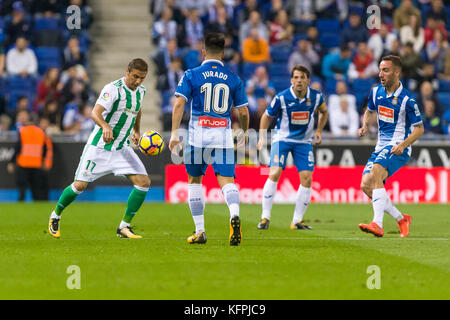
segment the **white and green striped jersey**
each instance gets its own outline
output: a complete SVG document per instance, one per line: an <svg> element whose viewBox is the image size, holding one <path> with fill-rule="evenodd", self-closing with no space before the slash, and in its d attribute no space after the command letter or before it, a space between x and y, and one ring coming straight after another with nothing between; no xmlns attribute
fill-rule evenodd
<svg viewBox="0 0 450 320"><path fill-rule="evenodd" d="M113 140L109 143L105 143L102 137L102 129L97 124L86 143L108 150L120 150L125 144L129 146L129 137L134 125L144 97L146 90L141 84L134 92L126 86L124 76L122 78L106 85L103 89L96 103L106 108L102 114L103 118L110 126L113 131Z"/></svg>

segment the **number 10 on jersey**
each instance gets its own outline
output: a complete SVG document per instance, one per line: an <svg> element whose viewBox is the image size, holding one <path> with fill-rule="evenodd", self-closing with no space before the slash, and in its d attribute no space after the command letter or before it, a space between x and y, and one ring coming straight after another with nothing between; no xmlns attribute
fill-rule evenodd
<svg viewBox="0 0 450 320"><path fill-rule="evenodd" d="M212 106L212 111L218 114L222 114L227 112L228 110L229 92L230 90L228 85L223 83L218 83L213 88L212 83L206 83L201 86L201 93L205 92L204 103L204 113L210 113Z"/></svg>

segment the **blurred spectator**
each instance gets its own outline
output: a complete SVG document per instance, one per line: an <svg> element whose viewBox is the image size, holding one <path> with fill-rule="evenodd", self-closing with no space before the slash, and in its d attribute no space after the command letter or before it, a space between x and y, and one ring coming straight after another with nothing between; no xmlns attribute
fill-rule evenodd
<svg viewBox="0 0 450 320"><path fill-rule="evenodd" d="M92 107L85 105L80 105L70 104L66 106L66 110L63 117L63 122L62 122L64 133L74 135L76 140L81 141L86 141L88 137L95 125L95 124L90 115L92 111Z"/></svg>
<svg viewBox="0 0 450 320"><path fill-rule="evenodd" d="M378 62L382 56L386 55L392 50L392 46L393 42L397 37L393 32L389 32L388 25L384 22L380 23L380 28L377 33L373 34L369 39L368 44L369 49L373 52L374 60Z"/></svg>
<svg viewBox="0 0 450 320"><path fill-rule="evenodd" d="M311 21L315 19L313 1L311 0L287 0L286 4L285 5L286 11L289 12L291 21L299 21L297 20Z"/></svg>
<svg viewBox="0 0 450 320"><path fill-rule="evenodd" d="M270 3L270 9L269 9L264 17L264 20L268 22L273 22L275 19L279 11L283 9L283 0L271 0ZM292 19L290 15L289 20L292 21L296 19ZM286 10L286 12L291 12L288 10Z"/></svg>
<svg viewBox="0 0 450 320"><path fill-rule="evenodd" d="M236 24L235 27L242 28L243 24L248 20L251 14L251 12L255 11L259 11L258 5L258 1L256 0L245 0L240 2L242 3L242 4L236 7L234 11L235 20L234 18L234 20ZM244 39L248 36L246 36L242 39L241 44L243 40Z"/></svg>
<svg viewBox="0 0 450 320"><path fill-rule="evenodd" d="M322 84L320 80L313 80L310 85L310 89L311 88L318 91L322 92Z"/></svg>
<svg viewBox="0 0 450 320"><path fill-rule="evenodd" d="M280 10L276 16L275 21L270 23L270 45L286 43L287 44L291 44L293 37L294 27L289 21L286 11Z"/></svg>
<svg viewBox="0 0 450 320"><path fill-rule="evenodd" d="M348 13L348 0L315 0L314 3L315 9L315 13L318 18L330 18L334 19L337 18L341 21L346 20Z"/></svg>
<svg viewBox="0 0 450 320"><path fill-rule="evenodd" d="M55 0L40 0L38 1L33 1L32 6L31 12L36 15L39 16L51 17L57 14L59 15L62 12L63 8L61 1Z"/></svg>
<svg viewBox="0 0 450 320"><path fill-rule="evenodd" d="M25 10L23 6L21 1L15 1L13 4L12 21L5 26L6 42L5 46L7 48L15 43L16 43L16 39L20 36L30 39L31 35L31 27L30 22L26 20L25 15Z"/></svg>
<svg viewBox="0 0 450 320"><path fill-rule="evenodd" d="M331 94L328 99L328 108L330 112L334 109L339 109L340 107L340 101L344 99L347 103L348 108L353 110L357 110L356 99L356 97L352 94L348 93L348 89L347 85L345 81L337 81L336 86L336 92L335 94Z"/></svg>
<svg viewBox="0 0 450 320"><path fill-rule="evenodd" d="M12 122L11 118L7 115L5 114L1 114L0 117L0 134L4 132L8 132L10 129L11 124Z"/></svg>
<svg viewBox="0 0 450 320"><path fill-rule="evenodd" d="M166 48L162 48L158 51L156 53L152 58L154 62L156 67L156 71L157 75L161 75L166 74L171 60L177 57L181 56L180 50L178 48L177 41L176 39L172 39L168 41Z"/></svg>
<svg viewBox="0 0 450 320"><path fill-rule="evenodd" d="M387 52L387 55L393 55L400 56L401 54L401 47L400 40L398 38L394 40L393 39L391 48L389 52Z"/></svg>
<svg viewBox="0 0 450 320"><path fill-rule="evenodd" d="M422 50L425 41L424 34L424 30L420 23L420 18L413 14L409 15L409 23L403 26L400 30L400 40L403 45L409 42L413 43L414 51L418 53Z"/></svg>
<svg viewBox="0 0 450 320"><path fill-rule="evenodd" d="M27 96L19 96L17 99L15 108L7 110L6 114L12 119L12 124L13 122L12 129L16 130L20 129L20 122L17 121L17 114L21 111L29 111L30 106L30 102ZM30 115L33 121L33 114Z"/></svg>
<svg viewBox="0 0 450 320"><path fill-rule="evenodd" d="M172 16L173 20L177 23L178 30L177 33L181 27L182 29L185 22L185 17L182 12L181 8L176 4L177 0L159 0L161 1L155 0L157 1L150 1L153 2L160 2L162 3L158 13L155 13L154 20L159 19L164 8L170 8L172 11Z"/></svg>
<svg viewBox="0 0 450 320"><path fill-rule="evenodd" d="M194 68L200 65L203 60L203 40L199 40L194 44L193 44L189 51L185 54L184 59L184 65L186 70ZM170 60L173 61L174 59ZM169 67L170 69L170 64Z"/></svg>
<svg viewBox="0 0 450 320"><path fill-rule="evenodd" d="M165 0L150 0L149 2L149 6L150 12L155 20L159 19L161 16L162 12L166 6Z"/></svg>
<svg viewBox="0 0 450 320"><path fill-rule="evenodd" d="M250 33L250 37L244 40L242 48L242 54L243 62L258 63L264 63L270 61L270 55L269 44L265 39L260 37L259 32L257 28L253 28Z"/></svg>
<svg viewBox="0 0 450 320"><path fill-rule="evenodd" d="M427 21L426 27L424 29L424 36L425 46L432 40L434 39L435 30L437 29L441 31L443 35L444 39L448 39L448 33L444 26L443 25L439 25L434 18L435 17L429 16L431 17L428 17L426 21Z"/></svg>
<svg viewBox="0 0 450 320"><path fill-rule="evenodd" d="M209 0L211 4L211 2L214 4L209 6L207 14L205 19L207 24L211 24L218 21L219 11L224 8L227 19L229 19L232 25L234 25L232 21L234 0L229 1L219 0Z"/></svg>
<svg viewBox="0 0 450 320"><path fill-rule="evenodd" d="M7 72L11 75L20 75L23 77L30 76L28 75L34 76L37 74L38 66L37 59L35 55L34 51L28 48L28 42L25 37L19 36L16 41L16 46L8 51L6 58L6 66Z"/></svg>
<svg viewBox="0 0 450 320"><path fill-rule="evenodd" d="M359 117L358 113L355 108L350 108L349 103L344 95L338 98L338 107L330 108L329 112L330 130L333 136L338 137L348 136L355 137L357 136L357 131L359 127Z"/></svg>
<svg viewBox="0 0 450 320"><path fill-rule="evenodd" d="M249 105L248 105L250 113L253 114L258 111L258 100L263 98L264 102L264 109L271 101L276 92L272 84L269 80L268 74L266 69L263 65L256 68L254 73L250 79L246 81L246 92L248 99Z"/></svg>
<svg viewBox="0 0 450 320"><path fill-rule="evenodd" d="M216 11L216 17L215 21L209 23L207 27L208 31L220 32L233 36L235 35L234 28L232 20L228 16L227 10L226 10L225 6L219 6Z"/></svg>
<svg viewBox="0 0 450 320"><path fill-rule="evenodd" d="M198 11L197 13L199 17L204 16L208 11L209 6L210 8L210 3L209 1L199 0L183 0L181 1L177 1L178 6L179 6L182 11L184 16L188 17L192 11L194 9Z"/></svg>
<svg viewBox="0 0 450 320"><path fill-rule="evenodd" d="M401 57L402 61L402 78L404 79L417 78L419 70L422 66L422 60L420 54L414 51L412 42L408 42L402 49Z"/></svg>
<svg viewBox="0 0 450 320"><path fill-rule="evenodd" d="M435 110L435 105L433 101L431 100L425 100L424 107L423 121L424 125L425 133L442 134L443 134L442 122L439 116L436 115Z"/></svg>
<svg viewBox="0 0 450 320"><path fill-rule="evenodd" d="M322 75L326 78L333 78L337 80L341 80L346 78L351 60L350 59L351 55L351 51L349 47L345 45L341 45L339 52L335 53L330 53L325 56L322 63Z"/></svg>
<svg viewBox="0 0 450 320"><path fill-rule="evenodd" d="M61 91L61 96L60 103L63 107L65 105L70 101L77 101L77 103L87 103L90 97L91 92L88 84L88 80L86 76L81 72L79 70L80 65L72 65L67 71L66 80L61 82L65 83Z"/></svg>
<svg viewBox="0 0 450 320"><path fill-rule="evenodd" d="M195 8L191 9L187 18L185 22L185 29L187 45L191 46L196 44L198 40L203 39L203 36L204 30L202 22L199 17L199 10Z"/></svg>
<svg viewBox="0 0 450 320"><path fill-rule="evenodd" d="M239 39L241 46L242 46L245 40L250 37L251 31L252 29L256 29L258 31L259 37L267 41L269 40L269 34L268 30L266 26L261 20L261 18L259 12L255 10L250 13L249 19L242 24L239 29Z"/></svg>
<svg viewBox="0 0 450 320"><path fill-rule="evenodd" d="M443 79L450 80L450 50L446 50L446 54L444 66L444 71L445 72L437 74L438 78Z"/></svg>
<svg viewBox="0 0 450 320"><path fill-rule="evenodd" d="M306 35L307 35L306 39L310 41L312 45L313 50L317 53L318 53L322 59L327 52L327 50L326 49L319 40L319 35L317 27L313 26L309 26L307 30Z"/></svg>
<svg viewBox="0 0 450 320"><path fill-rule="evenodd" d="M318 54L313 50L312 45L310 41L306 39L299 39L297 46L297 50L292 53L289 58L288 63L288 70L292 70L294 66L299 64L305 66L309 70L313 71L316 75L317 68L314 68L320 64L320 58Z"/></svg>
<svg viewBox="0 0 450 320"><path fill-rule="evenodd" d="M168 71L166 75L161 75L158 79L157 89L163 91L172 91L174 94L177 85L183 76L184 72L182 68L182 62L181 58L174 58L170 63ZM197 66L200 64L196 65Z"/></svg>
<svg viewBox="0 0 450 320"><path fill-rule="evenodd" d="M47 130L51 133L48 134L52 134L59 133L61 130L61 113L59 110L58 100L51 99L47 101L46 102L43 109L39 112L39 116L40 118L45 117L49 119L49 126Z"/></svg>
<svg viewBox="0 0 450 320"><path fill-rule="evenodd" d="M64 60L63 61L63 69L65 69L71 64L79 64L84 66L86 65L86 61L85 54L81 51L79 43L79 39L75 36L72 36L68 41L66 47L64 48L63 55Z"/></svg>
<svg viewBox="0 0 450 320"><path fill-rule="evenodd" d="M223 60L226 66L232 71L236 73L238 73L238 69L240 61L240 56L239 51L237 48L237 43L235 44L231 35L226 33L225 38L225 42L224 55Z"/></svg>
<svg viewBox="0 0 450 320"><path fill-rule="evenodd" d="M168 7L164 7L161 18L154 23L153 28L153 42L161 48L166 47L168 41L176 38L177 32L177 23L172 19L173 17L172 9Z"/></svg>
<svg viewBox="0 0 450 320"><path fill-rule="evenodd" d="M62 88L62 83L60 83L60 78L59 69L55 67L51 67L53 68L49 68L42 78L38 83L37 96L33 106L33 111L37 112L37 111L42 109L46 100L50 99L54 99L59 100L60 96L60 92Z"/></svg>
<svg viewBox="0 0 450 320"><path fill-rule="evenodd" d="M434 39L428 42L426 47L426 51L429 62L433 63L436 67L436 71L443 74L445 65L446 52L449 48L447 39L445 38L440 29L435 29L434 34Z"/></svg>
<svg viewBox="0 0 450 320"><path fill-rule="evenodd" d="M417 98L417 102L419 107L420 112L423 114L425 113L424 109L425 101L430 100L434 102L434 111L437 116L441 116L443 112L443 109L438 98L437 97L432 85L432 83L428 81L424 81L420 86L419 95Z"/></svg>
<svg viewBox="0 0 450 320"><path fill-rule="evenodd" d="M431 9L427 12L426 17L431 17L435 19L437 21L438 25L443 26L447 25L448 20L447 22L448 17L447 16L447 12L442 0L431 0Z"/></svg>
<svg viewBox="0 0 450 320"><path fill-rule="evenodd" d="M349 17L349 26L343 29L341 35L341 44L348 44L351 50L352 49L356 48L357 44L361 42L367 42L369 38L369 33L368 33L366 25L362 24L360 15L356 12L352 12Z"/></svg>
<svg viewBox="0 0 450 320"><path fill-rule="evenodd" d="M357 46L357 50L349 66L348 75L349 80L353 80L357 78L364 79L376 77L378 73L378 65L373 59L372 53L365 42L360 42Z"/></svg>
<svg viewBox="0 0 450 320"><path fill-rule="evenodd" d="M5 57L6 57L5 53L5 49L2 43L0 41L0 76L1 78L5 69Z"/></svg>
<svg viewBox="0 0 450 320"><path fill-rule="evenodd" d="M410 21L410 15L415 15L417 19L419 25L421 25L421 13L419 9L415 8L411 0L402 0L400 5L396 10L395 8L393 16L394 24L394 28L399 31L403 26L408 25L409 25Z"/></svg>

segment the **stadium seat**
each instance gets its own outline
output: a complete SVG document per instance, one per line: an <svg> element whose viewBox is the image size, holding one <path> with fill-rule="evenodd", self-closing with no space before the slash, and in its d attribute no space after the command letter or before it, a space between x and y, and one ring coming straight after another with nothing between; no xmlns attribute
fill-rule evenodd
<svg viewBox="0 0 450 320"><path fill-rule="evenodd" d="M450 80L443 79L439 79L439 91L442 92L450 92Z"/></svg>
<svg viewBox="0 0 450 320"><path fill-rule="evenodd" d="M269 78L271 78L274 76L289 76L289 72L288 67L286 63L273 63L269 65Z"/></svg>
<svg viewBox="0 0 450 320"><path fill-rule="evenodd" d="M328 49L341 46L340 45L340 35L339 33L331 32L323 32L319 34L319 42L321 43Z"/></svg>
<svg viewBox="0 0 450 320"><path fill-rule="evenodd" d="M290 78L285 76L278 76L271 78L271 80L276 91L278 92L283 90L289 87L290 85Z"/></svg>
<svg viewBox="0 0 450 320"><path fill-rule="evenodd" d="M324 90L325 94L334 94L336 91L336 83L337 83L336 79L332 78L327 78L325 81L325 85Z"/></svg>
<svg viewBox="0 0 450 320"><path fill-rule="evenodd" d="M244 79L246 79L250 78L253 74L257 67L262 66L264 65L262 64L258 64L245 62L242 66L242 75Z"/></svg>
<svg viewBox="0 0 450 320"><path fill-rule="evenodd" d="M339 33L340 27L340 23L338 19L318 19L317 22L317 28L319 32L320 33L324 32L328 32Z"/></svg>
<svg viewBox="0 0 450 320"><path fill-rule="evenodd" d="M372 79L360 79L358 78L353 81L353 83L352 88L355 95L360 93L363 94L363 92L366 96L368 95L370 90L375 83L376 82Z"/></svg>
<svg viewBox="0 0 450 320"><path fill-rule="evenodd" d="M438 94L437 92L437 97L439 100L444 109L450 109L450 92L439 92Z"/></svg>
<svg viewBox="0 0 450 320"><path fill-rule="evenodd" d="M273 62L287 62L291 53L292 47L293 46L279 45L272 45L270 49Z"/></svg>
<svg viewBox="0 0 450 320"><path fill-rule="evenodd" d="M39 62L38 71L40 74L44 74L50 67L56 67L60 68L61 66L61 53L59 48L57 47L39 47L35 49L35 50L38 61Z"/></svg>
<svg viewBox="0 0 450 320"><path fill-rule="evenodd" d="M34 25L34 29L35 31L46 30L58 30L59 28L59 24L60 20L55 18L47 18L44 17L40 18L35 18Z"/></svg>

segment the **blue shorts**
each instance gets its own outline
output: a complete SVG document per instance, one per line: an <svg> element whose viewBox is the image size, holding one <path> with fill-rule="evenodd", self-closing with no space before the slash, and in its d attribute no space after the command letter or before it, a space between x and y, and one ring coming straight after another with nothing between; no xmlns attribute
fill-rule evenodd
<svg viewBox="0 0 450 320"><path fill-rule="evenodd" d="M410 158L408 154L408 150L404 150L403 154L397 155L390 153L390 151L393 146L386 146L378 152L373 152L366 165L363 171L363 175L370 172L374 164L376 163L380 165L388 171L388 177L392 176L398 170L407 163Z"/></svg>
<svg viewBox="0 0 450 320"><path fill-rule="evenodd" d="M227 177L235 177L235 156L233 148L224 149L218 148L203 148L187 145L184 152L184 161L187 173L193 177L197 177L205 175L208 165L212 164L215 174Z"/></svg>
<svg viewBox="0 0 450 320"><path fill-rule="evenodd" d="M271 148L270 159L269 167L276 166L282 167L282 169L285 169L287 156L291 151L294 161L294 163L298 171L314 171L314 157L312 145L310 144L297 143L281 141L276 141L278 142L273 143Z"/></svg>

